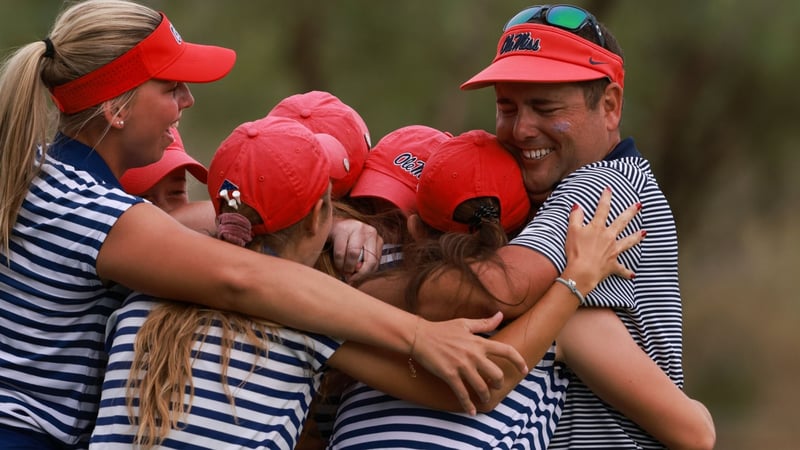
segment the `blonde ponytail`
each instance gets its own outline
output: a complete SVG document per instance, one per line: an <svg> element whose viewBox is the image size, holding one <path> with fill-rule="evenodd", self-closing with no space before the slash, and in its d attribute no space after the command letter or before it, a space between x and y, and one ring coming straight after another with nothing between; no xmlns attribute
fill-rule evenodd
<svg viewBox="0 0 800 450"><path fill-rule="evenodd" d="M32 43L20 48L5 61L0 69L0 234L0 248L6 256L6 262L10 262L10 235L29 187L47 150L47 140L57 129L72 136L101 115L100 105L69 115L59 114L49 98L48 89L75 79L104 65L126 52L151 33L161 21L160 14L149 7L122 0L89 0L70 6L59 15L48 37L50 45L43 41ZM119 102L129 101L135 91L130 91L117 98Z"/></svg>

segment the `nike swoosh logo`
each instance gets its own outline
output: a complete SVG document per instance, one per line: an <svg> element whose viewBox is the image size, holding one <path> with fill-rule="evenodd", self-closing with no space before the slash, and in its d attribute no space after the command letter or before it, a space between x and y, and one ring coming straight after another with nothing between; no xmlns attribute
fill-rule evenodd
<svg viewBox="0 0 800 450"><path fill-rule="evenodd" d="M592 65L600 65L607 64L607 62L599 61L595 61L590 55L589 60L589 64Z"/></svg>

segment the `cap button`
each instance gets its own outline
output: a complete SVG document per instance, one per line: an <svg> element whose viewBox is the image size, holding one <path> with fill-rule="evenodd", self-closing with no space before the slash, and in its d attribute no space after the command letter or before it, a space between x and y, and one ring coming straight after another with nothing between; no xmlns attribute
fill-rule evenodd
<svg viewBox="0 0 800 450"><path fill-rule="evenodd" d="M310 109L304 109L300 111L300 116L304 118L306 118L310 117L312 112L311 111Z"/></svg>
<svg viewBox="0 0 800 450"><path fill-rule="evenodd" d="M253 138L259 135L259 131L257 128L250 126L251 127L247 127L246 132L248 137Z"/></svg>
<svg viewBox="0 0 800 450"><path fill-rule="evenodd" d="M474 139L474 145L480 147L481 147L485 146L486 142L486 140L481 136L475 136Z"/></svg>

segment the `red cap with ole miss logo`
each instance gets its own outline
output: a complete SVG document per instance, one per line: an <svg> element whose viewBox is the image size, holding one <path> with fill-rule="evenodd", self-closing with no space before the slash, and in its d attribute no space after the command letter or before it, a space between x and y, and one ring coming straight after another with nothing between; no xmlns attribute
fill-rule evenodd
<svg viewBox="0 0 800 450"><path fill-rule="evenodd" d="M525 23L512 26L505 31L498 42L496 56L490 65L460 86L462 90L476 89L492 85L498 82L523 82L552 83L585 81L606 78L624 87L624 71L622 57L571 32L552 26L530 23Z"/></svg>
<svg viewBox="0 0 800 450"><path fill-rule="evenodd" d="M363 171L350 192L350 197L377 197L388 201L400 209L407 215L416 210L416 188L429 155L444 141L452 137L452 134L422 125L409 125L397 129L387 134L377 143L368 156Z"/></svg>

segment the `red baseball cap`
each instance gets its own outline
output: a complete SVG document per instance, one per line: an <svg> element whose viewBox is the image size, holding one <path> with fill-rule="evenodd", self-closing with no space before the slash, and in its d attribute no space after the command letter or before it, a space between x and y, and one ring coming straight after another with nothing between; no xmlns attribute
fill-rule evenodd
<svg viewBox="0 0 800 450"><path fill-rule="evenodd" d="M301 94L296 94L283 99L269 112L267 116L279 116L291 118L301 123L315 133L323 133L331 135L343 145L347 153L347 159L330 162L341 167L334 168L333 173L338 173L342 169L346 175L333 179L332 197L337 199L345 196L353 186L361 173L371 146L370 135L366 124L360 115L351 107L329 92L321 91L312 91Z"/></svg>
<svg viewBox="0 0 800 450"><path fill-rule="evenodd" d="M350 192L350 197L377 197L389 201L400 209L407 215L416 210L416 190L419 179L428 158L433 150L446 140L452 137L452 134L422 125L410 125L395 130L384 136L369 153L363 171Z"/></svg>
<svg viewBox="0 0 800 450"><path fill-rule="evenodd" d="M205 167L189 155L185 150L181 137L176 128L170 129L175 140L165 150L160 160L154 163L145 166L127 170L119 180L124 190L132 195L140 195L146 192L173 170L183 167L199 181L206 184L208 172Z"/></svg>
<svg viewBox="0 0 800 450"><path fill-rule="evenodd" d="M164 14L160 12L162 19L160 25L149 35L128 51L105 65L74 80L50 89L52 97L60 111L69 114L78 112L116 97L152 79L196 83L212 82L224 77L233 67L236 57L234 50L221 47L186 43Z"/></svg>
<svg viewBox="0 0 800 450"><path fill-rule="evenodd" d="M517 229L526 222L530 208L520 169L516 161L499 143L494 135L482 130L472 130L445 141L432 153L421 176L417 191L417 206L421 220L438 230L446 232L469 232L469 225L455 221L453 217L455 210L462 202L479 197L495 197L500 203L500 223L507 232Z"/></svg>
<svg viewBox="0 0 800 450"><path fill-rule="evenodd" d="M467 90L481 88L500 82L530 82L549 83L582 81L605 78L624 86L624 74L623 61L621 57L606 49L568 31L552 26L530 23L525 23L510 27L503 34L498 43L496 56L490 65L461 85L461 89Z"/></svg>
<svg viewBox="0 0 800 450"><path fill-rule="evenodd" d="M234 191L238 191L239 200L257 211L264 223L253 225L253 235L270 233L283 229L297 222L310 213L313 207L326 191L330 182L330 171L325 144L316 138L311 131L299 123L289 118L268 116L259 120L241 124L223 141L213 157L209 167L208 192L215 206L216 214L220 213L221 200L228 200L227 195L237 197Z"/></svg>
<svg viewBox="0 0 800 450"><path fill-rule="evenodd" d="M349 174L346 168L349 163L349 158L345 147L334 137L326 133L314 133L315 137L322 143L323 150L327 153L327 158L330 164L330 176L332 183L336 183L344 178Z"/></svg>

